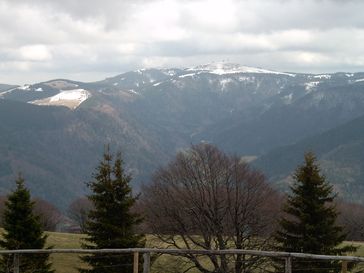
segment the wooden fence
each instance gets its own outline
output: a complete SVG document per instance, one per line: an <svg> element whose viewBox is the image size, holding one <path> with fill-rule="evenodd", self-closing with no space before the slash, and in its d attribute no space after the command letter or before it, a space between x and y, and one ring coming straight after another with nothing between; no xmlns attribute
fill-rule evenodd
<svg viewBox="0 0 364 273"><path fill-rule="evenodd" d="M14 255L14 268L13 273L21 273L19 270L19 255L34 254L46 254L44 253L53 254L59 253L68 254L89 254L98 253L121 254L129 254L133 255L133 273L139 273L139 256L143 254L143 273L150 273L150 257L151 253L177 255L189 254L204 255L232 255L241 254L266 257L280 258L285 260L285 273L292 273L292 258L322 260L341 261L342 267L342 273L347 273L347 266L348 262L364 263L364 257L348 256L336 256L322 255L303 253L276 252L270 251L245 250L241 249L215 250L202 250L180 249L168 249L146 248L131 248L129 249L37 249L15 250L0 250L0 255L9 254Z"/></svg>

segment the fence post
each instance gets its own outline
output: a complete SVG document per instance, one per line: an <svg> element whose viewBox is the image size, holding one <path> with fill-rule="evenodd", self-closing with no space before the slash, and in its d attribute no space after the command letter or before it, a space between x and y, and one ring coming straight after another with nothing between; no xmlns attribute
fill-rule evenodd
<svg viewBox="0 0 364 273"><path fill-rule="evenodd" d="M133 267L133 273L138 273L139 267L139 254L138 252L134 252Z"/></svg>
<svg viewBox="0 0 364 273"><path fill-rule="evenodd" d="M150 254L151 253L147 252L143 254L143 273L150 273Z"/></svg>
<svg viewBox="0 0 364 273"><path fill-rule="evenodd" d="M13 267L14 265L13 272L14 273L19 273L19 265L20 267L19 262L19 254L14 254Z"/></svg>
<svg viewBox="0 0 364 273"><path fill-rule="evenodd" d="M291 257L285 257L285 273L292 273L292 262Z"/></svg>
<svg viewBox="0 0 364 273"><path fill-rule="evenodd" d="M342 261L342 268L341 272L343 273L347 273L347 263L349 262L345 261Z"/></svg>

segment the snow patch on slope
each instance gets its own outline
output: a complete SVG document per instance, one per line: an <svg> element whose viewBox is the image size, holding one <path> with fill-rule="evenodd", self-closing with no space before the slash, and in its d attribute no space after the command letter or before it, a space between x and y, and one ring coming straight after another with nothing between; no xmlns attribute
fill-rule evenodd
<svg viewBox="0 0 364 273"><path fill-rule="evenodd" d="M241 76L237 78L239 79L237 80L244 82L250 83L254 83L255 82L255 78L253 75L252 77L246 76Z"/></svg>
<svg viewBox="0 0 364 273"><path fill-rule="evenodd" d="M287 104L291 104L293 99L293 94L291 93L289 94L284 96L283 99L284 103Z"/></svg>
<svg viewBox="0 0 364 273"><path fill-rule="evenodd" d="M24 85L17 88L21 90L27 91L31 90L30 87L30 85Z"/></svg>
<svg viewBox="0 0 364 273"><path fill-rule="evenodd" d="M12 92L16 90L27 91L43 92L44 90L41 88L43 87L35 88L30 85L26 84L27 85L19 86L6 90L2 92L0 92L0 97L4 97L3 96Z"/></svg>
<svg viewBox="0 0 364 273"><path fill-rule="evenodd" d="M228 85L232 83L234 81L230 78L224 78L226 79L222 79L220 82L222 92L223 91L225 91Z"/></svg>
<svg viewBox="0 0 364 273"><path fill-rule="evenodd" d="M219 63L213 63L197 66L196 67L187 69L187 71L202 71L208 73L220 75L230 74L245 73L253 73L268 74L285 75L294 77L296 75L290 73L280 72L253 67L238 65L240 64L227 63L223 63L217 62Z"/></svg>
<svg viewBox="0 0 364 273"><path fill-rule="evenodd" d="M67 101L68 100L74 101L75 100L80 102L81 103L87 99L89 92L83 89L75 89L73 90L68 90L62 91L58 94L50 98L50 102L60 101L65 100Z"/></svg>
<svg viewBox="0 0 364 273"><path fill-rule="evenodd" d="M162 69L162 71L161 69L162 73L168 76L175 76L176 75L176 71L175 71L171 69Z"/></svg>
<svg viewBox="0 0 364 273"><path fill-rule="evenodd" d="M0 97L2 97L6 94L10 93L15 90L19 88L18 87L14 87L16 88L13 88L6 90L2 92L0 92Z"/></svg>
<svg viewBox="0 0 364 273"><path fill-rule="evenodd" d="M188 74L180 75L179 78L192 77L197 74L195 73L190 73Z"/></svg>
<svg viewBox="0 0 364 273"><path fill-rule="evenodd" d="M135 95L139 95L141 94L132 89L130 89L126 91L128 92Z"/></svg>
<svg viewBox="0 0 364 273"><path fill-rule="evenodd" d="M325 79L331 79L331 75L326 74L322 74L320 75L316 75L312 78Z"/></svg>
<svg viewBox="0 0 364 273"><path fill-rule="evenodd" d="M313 91L311 90L318 86L320 82L318 81L315 81L311 82L305 83L305 90L308 91Z"/></svg>
<svg viewBox="0 0 364 273"><path fill-rule="evenodd" d="M80 89L74 89L72 90L61 90L61 92L56 95L40 100L36 100L31 102L31 103L39 105L48 105L65 106L72 109L78 108L77 107L91 96L91 95L88 90Z"/></svg>

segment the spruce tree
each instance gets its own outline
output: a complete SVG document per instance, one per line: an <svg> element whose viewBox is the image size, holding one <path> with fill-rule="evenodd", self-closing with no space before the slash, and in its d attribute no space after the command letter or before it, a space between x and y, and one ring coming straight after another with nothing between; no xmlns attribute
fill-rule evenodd
<svg viewBox="0 0 364 273"><path fill-rule="evenodd" d="M116 155L114 162L112 156L107 148L104 154L103 159L98 166L94 175L94 179L88 185L92 192L88 197L93 205L93 209L89 212L88 219L85 226L85 232L88 236L82 248L91 249L112 249L144 247L144 236L136 233L135 227L142 221L140 215L131 211L136 199L132 194L131 188L129 184L131 180L131 176L125 173L120 153ZM133 260L131 254L94 254L82 257L82 260L86 262L90 267L87 269L78 269L82 272L96 273L131 272Z"/></svg>
<svg viewBox="0 0 364 273"><path fill-rule="evenodd" d="M13 250L20 249L42 249L45 245L47 236L43 233L40 222L39 217L34 214L33 211L34 202L32 202L29 190L25 187L23 178L20 175L16 181L16 189L9 195L5 204L5 207L3 219L3 226L4 230L3 239L0 240L0 246L5 249ZM33 272L46 273L54 272L51 268L51 264L48 260L49 256L48 254L24 254L19 256L20 272L29 273ZM12 255L3 255L0 261L0 272L8 273L9 272L13 272L14 262Z"/></svg>
<svg viewBox="0 0 364 273"><path fill-rule="evenodd" d="M288 197L287 201L283 210L286 215L280 220L280 228L275 237L277 242L278 251L308 253L328 255L341 255L354 249L351 246L343 247L338 246L345 240L345 235L342 228L336 224L337 212L333 202L335 197L332 186L326 181L325 176L320 174L320 169L316 162L316 159L313 153L306 153L304 158L305 160L304 164L296 169L294 176L294 183L291 188L292 193ZM324 272L339 272L339 267L338 262L301 259L302 260L294 260L292 264L292 272L297 273L301 273L313 272L317 273Z"/></svg>

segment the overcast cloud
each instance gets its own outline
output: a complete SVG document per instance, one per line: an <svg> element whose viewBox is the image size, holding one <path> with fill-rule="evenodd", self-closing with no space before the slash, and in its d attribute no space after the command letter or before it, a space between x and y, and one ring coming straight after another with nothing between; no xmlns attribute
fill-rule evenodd
<svg viewBox="0 0 364 273"><path fill-rule="evenodd" d="M105 0L101 1L97 0L0 0L0 82L22 84L27 82L32 83L62 77L78 80L91 81L142 67L188 67L210 62L222 60L283 71L308 72L364 71L364 1L358 0L187 0Z"/></svg>

